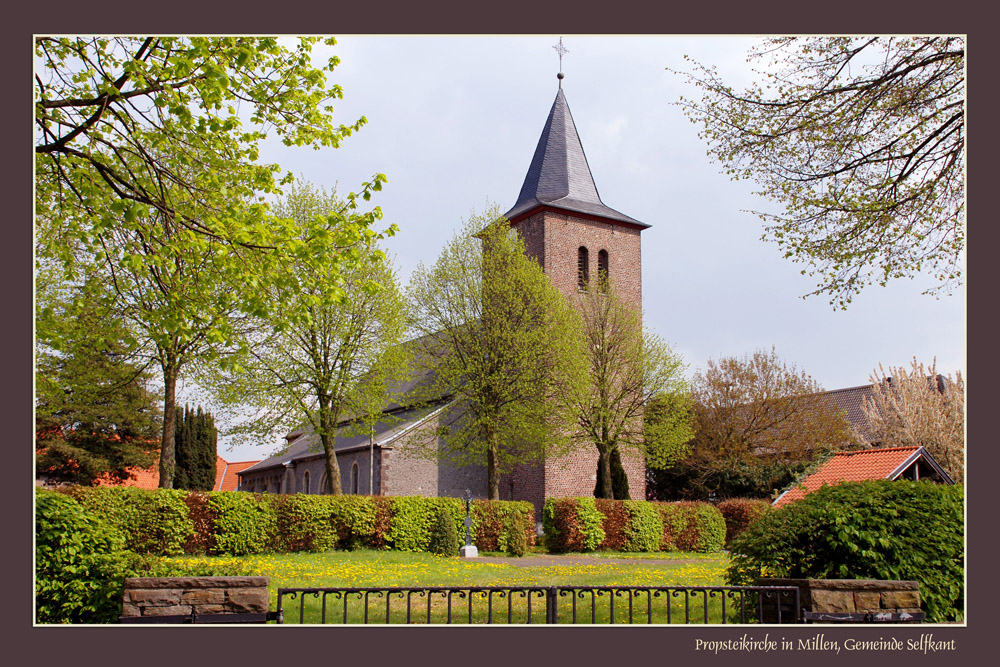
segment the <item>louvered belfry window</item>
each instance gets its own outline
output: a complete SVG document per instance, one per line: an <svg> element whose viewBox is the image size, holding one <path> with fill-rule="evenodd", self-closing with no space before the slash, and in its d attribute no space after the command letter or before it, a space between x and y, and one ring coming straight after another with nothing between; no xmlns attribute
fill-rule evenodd
<svg viewBox="0 0 1000 667"><path fill-rule="evenodd" d="M607 291L607 283L609 276L609 262L608 251L604 249L601 249L598 254L598 278L601 292Z"/></svg>
<svg viewBox="0 0 1000 667"><path fill-rule="evenodd" d="M589 281L589 253L587 247L581 246L578 250L578 288L581 290L585 290Z"/></svg>

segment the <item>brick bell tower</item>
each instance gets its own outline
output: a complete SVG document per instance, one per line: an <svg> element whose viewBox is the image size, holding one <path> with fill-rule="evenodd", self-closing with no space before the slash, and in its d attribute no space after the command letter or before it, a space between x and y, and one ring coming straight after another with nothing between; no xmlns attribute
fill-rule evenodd
<svg viewBox="0 0 1000 667"><path fill-rule="evenodd" d="M606 206L600 198L562 88L563 75L560 71L558 91L544 126L517 201L505 216L524 239L527 253L537 260L554 285L571 300L590 278L605 272L613 280L618 297L641 312L641 232L650 226ZM538 519L545 497L594 496L598 455L595 447L561 459L547 460L542 466L522 466L501 480L501 497L532 501ZM623 464L629 479L630 494L633 499L645 499L645 467L643 458L623 452Z"/></svg>

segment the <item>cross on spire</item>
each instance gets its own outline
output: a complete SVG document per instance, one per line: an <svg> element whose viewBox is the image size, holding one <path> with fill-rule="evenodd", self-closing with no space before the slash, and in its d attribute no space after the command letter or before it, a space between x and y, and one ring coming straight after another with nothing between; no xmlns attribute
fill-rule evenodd
<svg viewBox="0 0 1000 667"><path fill-rule="evenodd" d="M564 77L562 70L562 59L563 55L569 52L562 44L562 37L560 37L558 44L552 47L557 53L559 57L559 73L556 75L559 80L559 86L561 89L561 82Z"/></svg>

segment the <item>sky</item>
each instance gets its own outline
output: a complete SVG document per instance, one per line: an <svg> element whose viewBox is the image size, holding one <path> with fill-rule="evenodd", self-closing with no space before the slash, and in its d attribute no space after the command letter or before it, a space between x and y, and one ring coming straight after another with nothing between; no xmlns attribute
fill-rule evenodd
<svg viewBox="0 0 1000 667"><path fill-rule="evenodd" d="M681 76L666 69L691 70L683 56L717 68L723 78L738 88L754 79L745 55L755 40L747 37L619 37L563 35L563 88L601 198L606 205L652 226L642 232L643 321L685 358L689 376L720 356L742 356L773 347L781 359L803 370L828 390L865 384L877 366L909 366L914 357L927 365L936 358L938 373L965 372L966 308L964 287L941 299L920 294L934 282L925 276L867 288L845 310L835 310L824 296L801 298L816 287L813 279L799 273L806 266L784 259L777 245L761 240L762 222L752 211L774 210L774 205L754 195L754 183L731 181L706 154L707 146L675 102L698 92ZM342 62L328 77L343 88L344 98L335 105L334 121L347 124L365 115L369 123L335 149L287 148L270 139L262 146L261 160L276 162L305 181L347 194L380 171L389 181L371 200L400 231L384 244L405 286L418 263L432 264L464 219L494 203L507 211L516 200L557 89L558 56L553 47L561 36L337 36L337 46L316 50L317 63L336 53ZM263 458L274 452L275 442L230 449L220 441L219 453L229 461Z"/></svg>

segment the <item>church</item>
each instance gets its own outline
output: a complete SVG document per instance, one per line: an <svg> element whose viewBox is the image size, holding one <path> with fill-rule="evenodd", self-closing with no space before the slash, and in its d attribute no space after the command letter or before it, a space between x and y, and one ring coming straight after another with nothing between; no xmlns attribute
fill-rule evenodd
<svg viewBox="0 0 1000 667"><path fill-rule="evenodd" d="M641 232L650 226L604 205L600 197L563 90L560 72L559 87L516 202L504 215L524 239L527 254L535 258L556 288L570 298L592 277L604 272L613 278L620 298L641 312ZM468 488L475 497L487 497L486 466L460 467L407 456L407 441L437 432L450 405L446 397L431 405L407 406L404 399L383 409L384 419L367 432L358 432L346 423L335 445L344 493L386 495L463 496ZM327 487L323 450L316 435L299 429L286 436L287 445L282 452L238 473L241 490L252 492L293 493L324 493ZM500 498L533 502L538 517L546 497L593 496L598 456L594 446L565 457L546 460L543 464L518 466L500 479ZM641 457L622 453L632 498L645 498L645 463Z"/></svg>

